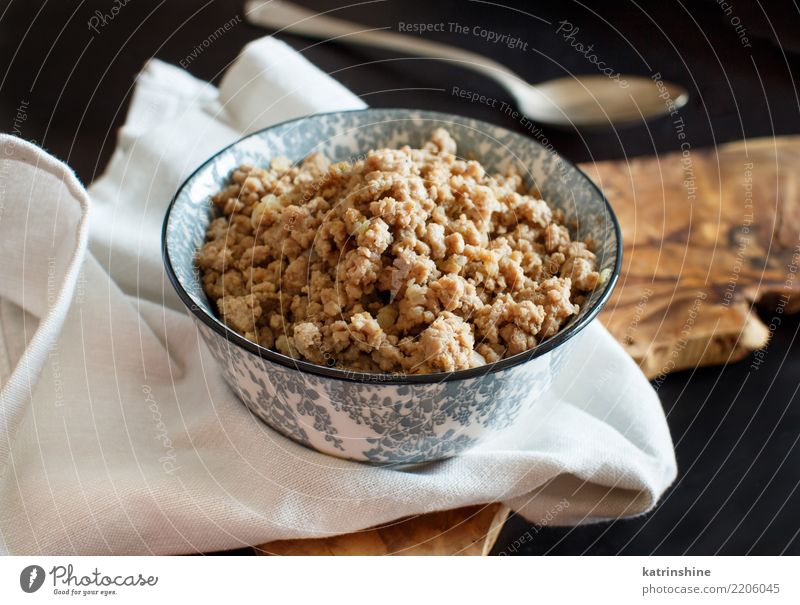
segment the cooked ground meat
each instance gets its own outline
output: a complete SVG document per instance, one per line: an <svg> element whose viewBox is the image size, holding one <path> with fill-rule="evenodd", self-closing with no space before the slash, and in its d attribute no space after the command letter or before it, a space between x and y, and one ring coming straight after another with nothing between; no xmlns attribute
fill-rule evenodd
<svg viewBox="0 0 800 605"><path fill-rule="evenodd" d="M285 158L275 158L268 168L242 166L233 173L230 184L212 198L221 215L209 224L206 242L196 255L205 291L216 305L224 323L248 339L287 355L325 365L370 372L424 373L453 371L490 363L521 352L554 335L579 309L579 303L601 281L589 242L572 241L561 214L526 187L519 173L487 174L479 162L457 158L455 142L445 130L439 128L422 148L380 149L353 163L332 163L317 153L295 167Z"/></svg>

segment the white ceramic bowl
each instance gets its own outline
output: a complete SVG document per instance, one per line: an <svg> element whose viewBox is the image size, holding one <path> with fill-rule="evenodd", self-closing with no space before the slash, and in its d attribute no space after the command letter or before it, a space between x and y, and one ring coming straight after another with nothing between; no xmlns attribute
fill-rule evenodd
<svg viewBox="0 0 800 605"><path fill-rule="evenodd" d="M455 455L510 424L548 388L567 355L580 354L580 347L571 347L573 337L595 318L615 285L621 262L620 226L601 191L579 170L532 139L487 123L448 114L404 109L370 109L317 115L277 125L250 135L221 151L196 170L180 188L168 210L163 229L163 255L168 276L193 317L230 386L254 414L283 435L322 452L336 456L376 463L418 463ZM575 220L577 238L594 237L599 267L610 277L593 292L580 311L558 334L528 351L482 367L448 373L404 376L360 373L322 366L291 358L248 341L222 323L205 296L193 258L215 213L210 197L224 186L233 170L241 164L262 165L280 154L297 162L316 150L335 160L347 160L372 148L422 145L436 127L446 127L458 143L459 155L476 157L489 171L499 171L511 163L537 187L546 201L564 211L568 224Z"/></svg>

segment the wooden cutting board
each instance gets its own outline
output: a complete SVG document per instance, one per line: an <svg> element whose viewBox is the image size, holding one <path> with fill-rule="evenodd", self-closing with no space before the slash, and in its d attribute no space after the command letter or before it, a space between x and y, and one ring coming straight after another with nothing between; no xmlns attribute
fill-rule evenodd
<svg viewBox="0 0 800 605"><path fill-rule="evenodd" d="M616 211L623 233L623 268L616 291L599 318L640 364L647 377L659 381L669 371L735 361L768 344L770 330L780 323L780 316L800 310L800 277L797 273L800 256L800 217L798 195L800 163L800 136L755 139L722 145L717 150L706 149L581 166L603 190ZM767 323L754 312L756 303L760 306Z"/></svg>
<svg viewBox="0 0 800 605"><path fill-rule="evenodd" d="M618 215L623 234L624 252L622 273L614 294L599 318L652 379L659 380L664 374L684 368L735 361L768 344L772 318L800 310L800 275L796 274L800 260L800 215L797 196L800 185L800 137L778 137L725 144L716 149L705 149L580 166L604 191ZM488 554L510 511L497 504L425 515L349 535L325 539L275 542L256 548L263 554L371 555L376 554ZM768 323L756 316L753 305L761 302Z"/></svg>
<svg viewBox="0 0 800 605"><path fill-rule="evenodd" d="M256 547L256 553L266 555L482 555L488 555L510 511L499 503L434 513L400 520L380 527L345 535L322 539L279 541Z"/></svg>

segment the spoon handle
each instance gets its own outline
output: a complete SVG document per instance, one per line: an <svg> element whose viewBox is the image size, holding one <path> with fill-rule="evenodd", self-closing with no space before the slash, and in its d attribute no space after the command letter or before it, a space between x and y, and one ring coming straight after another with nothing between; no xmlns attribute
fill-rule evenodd
<svg viewBox="0 0 800 605"><path fill-rule="evenodd" d="M285 33L301 35L310 38L370 46L438 60L452 61L463 67L480 73L496 81L516 97L531 86L502 65L481 55L442 43L389 31L388 27L373 28L313 11L284 0L248 0L245 4L245 18L252 23Z"/></svg>

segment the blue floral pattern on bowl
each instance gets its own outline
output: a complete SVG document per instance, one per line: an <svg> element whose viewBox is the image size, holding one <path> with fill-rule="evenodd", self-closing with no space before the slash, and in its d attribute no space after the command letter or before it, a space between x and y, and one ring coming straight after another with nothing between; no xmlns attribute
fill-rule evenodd
<svg viewBox="0 0 800 605"><path fill-rule="evenodd" d="M477 120L442 113L397 109L371 109L316 115L274 126L243 138L211 158L183 183L166 214L163 233L164 261L169 278L197 322L201 334L231 388L255 415L283 435L321 452L350 459L383 464L418 463L454 456L513 423L518 416L529 411L551 384L565 356L580 351L572 337L596 316L616 283L621 260L620 228L604 196L581 171L529 138ZM230 330L220 321L205 295L193 258L215 213L210 197L224 186L233 170L241 164L263 165L280 154L296 162L319 150L335 161L351 159L377 147L420 146L437 126L446 128L457 142L460 156L477 158L489 171L502 171L513 164L552 206L562 209L576 239L593 238L599 267L608 278L591 294L581 310L558 334L531 350L486 366L445 374L414 375L366 374L311 364L262 348Z"/></svg>

